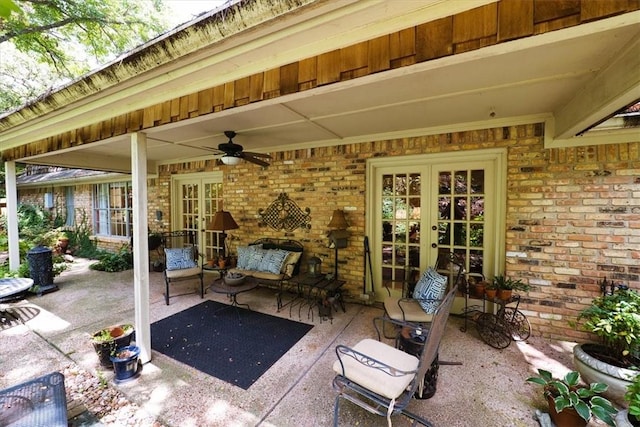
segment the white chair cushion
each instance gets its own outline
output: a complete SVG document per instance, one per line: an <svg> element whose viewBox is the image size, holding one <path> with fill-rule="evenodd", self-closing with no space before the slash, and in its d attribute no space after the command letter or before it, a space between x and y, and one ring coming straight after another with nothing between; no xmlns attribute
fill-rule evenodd
<svg viewBox="0 0 640 427"><path fill-rule="evenodd" d="M395 320L422 323L430 323L433 319L433 314L426 313L417 300L409 299L403 299L399 297L387 297L384 301L384 308L389 318Z"/></svg>
<svg viewBox="0 0 640 427"><path fill-rule="evenodd" d="M380 370L367 366L348 356L342 356L345 372L343 372L340 360L336 360L333 365L333 370L365 388L390 399L395 399L403 393L416 374L409 374L393 377ZM417 369L419 362L418 358L379 341L372 339L364 339L355 345L352 349L402 371L411 371Z"/></svg>
<svg viewBox="0 0 640 427"><path fill-rule="evenodd" d="M201 268L196 266L196 267L187 268L178 270L166 270L166 278L172 279L186 277L198 275L202 272Z"/></svg>

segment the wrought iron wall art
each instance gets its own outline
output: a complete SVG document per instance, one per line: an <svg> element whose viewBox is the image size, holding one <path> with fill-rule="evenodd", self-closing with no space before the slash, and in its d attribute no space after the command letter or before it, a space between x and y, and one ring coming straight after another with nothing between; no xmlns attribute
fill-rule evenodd
<svg viewBox="0 0 640 427"><path fill-rule="evenodd" d="M259 225L263 226L267 225L276 230L292 231L298 228L303 228L307 230L311 228L310 220L311 220L309 207L303 210L283 192L265 209L259 209L258 213L261 218Z"/></svg>

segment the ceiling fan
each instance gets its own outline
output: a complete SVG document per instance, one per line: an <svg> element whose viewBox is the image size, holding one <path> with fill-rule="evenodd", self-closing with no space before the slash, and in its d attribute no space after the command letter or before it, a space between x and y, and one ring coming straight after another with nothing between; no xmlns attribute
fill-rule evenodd
<svg viewBox="0 0 640 427"><path fill-rule="evenodd" d="M224 131L225 136L229 138L229 142L218 144L218 150L224 153L220 160L227 165L237 165L242 159L258 165L265 167L269 166L269 164L266 160L270 160L271 156L267 154L250 152L244 151L242 146L233 142L233 138L237 135L234 131Z"/></svg>

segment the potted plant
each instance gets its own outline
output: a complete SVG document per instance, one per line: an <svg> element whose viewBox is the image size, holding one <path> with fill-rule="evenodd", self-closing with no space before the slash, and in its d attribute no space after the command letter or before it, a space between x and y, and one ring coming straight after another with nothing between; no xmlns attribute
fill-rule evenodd
<svg viewBox="0 0 640 427"><path fill-rule="evenodd" d="M134 345L129 345L118 349L109 357L113 365L114 373L114 382L119 383L129 381L138 377L142 366L139 361L140 348Z"/></svg>
<svg viewBox="0 0 640 427"><path fill-rule="evenodd" d="M115 352L118 349L130 345L133 337L134 329L133 324L123 324L121 325L115 325L104 328L92 334L91 341L98 356L102 367L109 369L114 368L110 358Z"/></svg>
<svg viewBox="0 0 640 427"><path fill-rule="evenodd" d="M614 426L613 417L617 412L610 401L599 395L609 387L602 383L590 383L588 386L580 383L580 374L576 371L570 371L561 379L553 378L551 372L539 368L538 372L539 376L529 377L526 381L541 385L543 389L543 394L549 405L549 413L552 420L557 427L574 427L585 426L593 415L610 426Z"/></svg>
<svg viewBox="0 0 640 427"><path fill-rule="evenodd" d="M617 427L640 427L640 374L638 374L627 388L624 398L628 404L628 408L619 412L615 419Z"/></svg>
<svg viewBox="0 0 640 427"><path fill-rule="evenodd" d="M512 291L529 291L531 287L520 279L514 279L510 278L505 275L495 275L492 281L493 285L498 289L498 293L497 297L502 300L510 300L512 295Z"/></svg>
<svg viewBox="0 0 640 427"><path fill-rule="evenodd" d="M601 339L600 343L584 343L576 345L573 350L575 367L585 380L602 382L610 385L606 396L618 403L623 404L626 391L632 380L639 374L640 364L640 295L635 291L627 289L619 289L609 294L595 298L590 306L580 312L576 324L580 323L583 329L596 335Z"/></svg>
<svg viewBox="0 0 640 427"><path fill-rule="evenodd" d="M487 299L492 300L496 298L498 290L498 288L494 280L493 282L488 282L486 283L484 292L486 296Z"/></svg>

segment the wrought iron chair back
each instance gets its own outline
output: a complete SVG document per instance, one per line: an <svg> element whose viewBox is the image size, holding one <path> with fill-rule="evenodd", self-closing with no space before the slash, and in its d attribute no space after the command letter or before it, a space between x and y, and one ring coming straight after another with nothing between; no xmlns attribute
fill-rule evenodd
<svg viewBox="0 0 640 427"><path fill-rule="evenodd" d="M432 321L428 328L422 325L385 319L412 330L416 337L424 337L423 349L419 358L378 340L365 339L352 347L341 345L336 346L337 360L332 367L337 374L333 381L333 388L338 391L334 406L334 426L338 425L340 399L345 399L377 415L386 416L391 426L391 415L401 413L418 423L427 426L432 426L425 418L408 411L407 407L415 393L421 389L424 376L436 358L448 317L457 290L455 286L449 291L436 310Z"/></svg>
<svg viewBox="0 0 640 427"><path fill-rule="evenodd" d="M174 296L185 295L185 293L170 295L170 283L176 281L188 279L198 278L200 286L200 296L204 299L204 291L203 272L199 257L196 232L192 230L180 230L162 233L162 245L165 258L163 274L165 281L165 299L166 305L169 305L170 298ZM171 250L187 250L183 255L183 266L178 261L177 265L173 265L170 258L175 255Z"/></svg>

